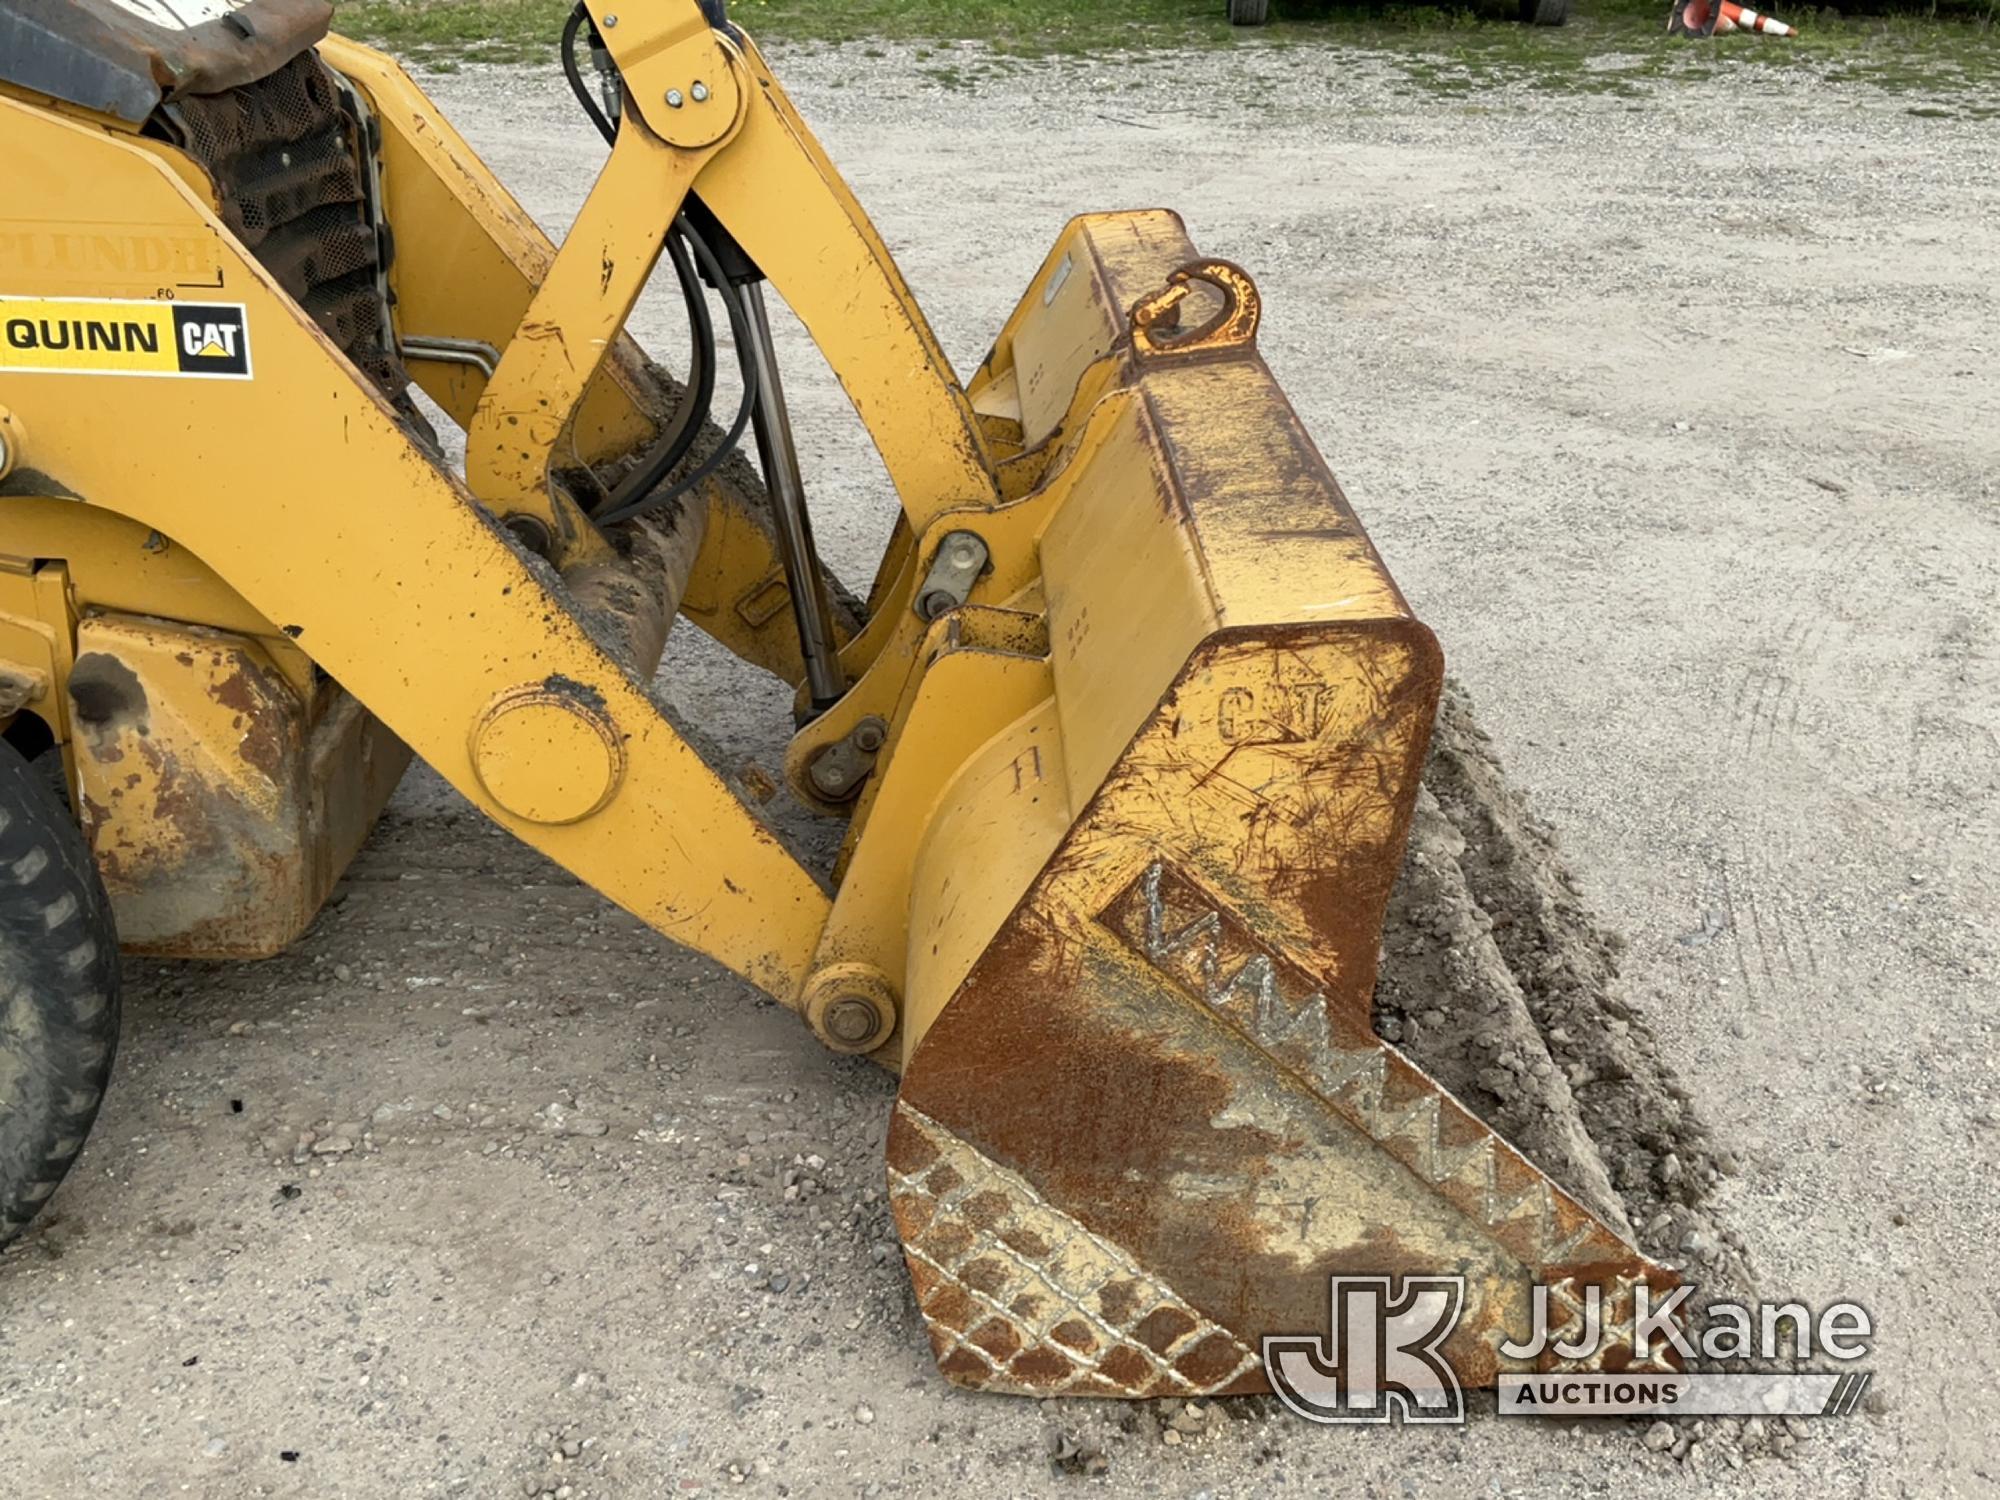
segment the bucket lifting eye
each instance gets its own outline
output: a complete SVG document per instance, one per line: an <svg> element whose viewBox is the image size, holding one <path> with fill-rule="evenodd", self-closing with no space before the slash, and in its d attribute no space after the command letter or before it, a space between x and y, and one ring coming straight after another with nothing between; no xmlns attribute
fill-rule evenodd
<svg viewBox="0 0 2000 1500"><path fill-rule="evenodd" d="M1204 259L1188 263L1171 273L1164 288L1134 303L1130 313L1132 344L1138 357L1184 356L1222 352L1253 345L1261 313L1261 299L1249 275L1233 263L1218 259ZM1180 326L1183 306L1198 280L1220 293L1221 309L1191 330Z"/></svg>

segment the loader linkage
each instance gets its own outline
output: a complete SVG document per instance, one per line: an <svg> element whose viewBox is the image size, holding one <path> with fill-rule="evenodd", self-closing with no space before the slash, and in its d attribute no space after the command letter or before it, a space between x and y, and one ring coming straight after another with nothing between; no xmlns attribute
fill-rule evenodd
<svg viewBox="0 0 2000 1500"><path fill-rule="evenodd" d="M878 236L747 37L695 0L664 0L621 16L588 0L569 27L605 59L610 157L563 245L553 248L394 63L334 37L303 0L263 0L318 47L229 72L220 35L170 46L105 0L75 6L125 39L90 99L0 68L0 133L17 168L10 213L49 244L166 245L175 278L28 258L0 286L0 316L32 326L60 296L146 329L199 301L244 339L243 375L154 379L78 353L0 359L0 720L32 714L60 749L128 948L197 956L273 952L308 922L413 750L491 817L669 937L714 957L800 1014L825 1044L901 1074L886 1156L890 1197L916 1295L945 1375L985 1389L1124 1397L1267 1390L1261 1339L1324 1327L1331 1275L1463 1275L1466 1312L1443 1349L1463 1383L1491 1384L1541 1282L1568 1300L1673 1281L1372 1031L1370 1012L1384 912L1401 863L1443 674L1437 642L1411 612L1257 350L1260 296L1239 266L1199 255L1176 215L1156 210L1083 216L1066 226L974 377L959 382ZM261 119L274 68L354 124L355 203L380 245L380 359L368 370L256 251L222 167L198 154L199 99L233 97ZM864 606L818 564L762 293L767 279L823 351L880 452L901 512ZM783 779L796 800L849 823L833 870L810 869L765 817L770 778L718 763L651 686L677 614L797 690ZM621 332L662 253L674 258L697 326L715 296L735 329L762 487L688 394L713 387L712 338L685 388L648 363ZM467 436L463 476L448 468L400 383L410 378Z"/></svg>

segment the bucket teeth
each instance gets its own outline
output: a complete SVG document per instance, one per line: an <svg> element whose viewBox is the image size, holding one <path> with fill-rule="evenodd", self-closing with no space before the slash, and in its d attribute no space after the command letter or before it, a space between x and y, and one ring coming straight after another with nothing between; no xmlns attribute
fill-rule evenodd
<svg viewBox="0 0 2000 1500"><path fill-rule="evenodd" d="M979 1024L983 1045L967 1055L1012 1059L1036 1085L1033 1124L1009 1120L1007 1067L980 1075L963 1060L946 1070L957 1088L926 1088L921 1054L897 1109L890 1144L890 1197L942 1369L962 1384L1047 1394L1170 1395L1264 1389L1260 1338L1315 1328L1301 1294L1310 1286L1323 1307L1327 1275L1468 1271L1467 1334L1447 1349L1466 1384L1491 1382L1502 1331L1523 1331L1530 1285L1564 1276L1672 1281L1523 1157L1169 861L1154 860L1099 912L1095 926L1117 946L1091 961L1035 924L1020 929L1005 1003L971 982L938 1027ZM1199 1129L1150 1121L1142 1110L1198 1093L1219 1102ZM1032 1014L1010 1002L1025 983L1044 1001Z"/></svg>
<svg viewBox="0 0 2000 1500"><path fill-rule="evenodd" d="M1537 1264L1560 1264L1591 1248L1593 1239L1609 1239L1596 1247L1616 1257L1629 1249L1572 1203L1569 1229L1560 1228L1556 1195L1550 1182L1415 1067L1371 1035L1348 1046L1336 1041L1326 995L1314 988L1290 1000L1273 955L1247 950L1256 941L1213 906L1178 926L1170 925L1185 903L1207 899L1157 861L1140 878L1145 920L1136 944L1147 957L1186 983L1189 964L1201 976L1200 995L1208 1010L1244 1031L1273 1058L1307 1079L1318 1094L1425 1181L1465 1211L1483 1230L1519 1241L1524 1256ZM1446 1147L1442 1124L1449 1114L1464 1145ZM1388 1102L1392 1075L1400 1102ZM1290 986L1295 994L1305 986L1302 976Z"/></svg>
<svg viewBox="0 0 2000 1500"><path fill-rule="evenodd" d="M1444 1154L1438 1135L1440 1111L1438 1095L1426 1093L1420 1096L1398 1115L1383 1111L1385 1117L1378 1120L1379 1140L1407 1143L1412 1155L1411 1165L1430 1183L1434 1184L1451 1174L1449 1170L1440 1170L1440 1159Z"/></svg>
<svg viewBox="0 0 2000 1500"><path fill-rule="evenodd" d="M1118 1246L1052 1205L1020 1176L996 1164L922 1112L900 1104L889 1168L890 1198L900 1223L925 1225L905 1243L908 1261L940 1367L959 1383L1006 1392L1134 1397L1202 1395L1236 1390L1259 1369L1254 1350L1191 1305Z"/></svg>

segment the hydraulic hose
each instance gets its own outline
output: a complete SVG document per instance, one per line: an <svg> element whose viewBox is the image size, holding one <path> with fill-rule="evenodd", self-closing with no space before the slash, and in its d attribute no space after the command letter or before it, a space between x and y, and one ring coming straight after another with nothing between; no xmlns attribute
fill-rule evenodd
<svg viewBox="0 0 2000 1500"><path fill-rule="evenodd" d="M664 439L612 492L602 513L593 518L604 524L665 503L709 475L740 438L749 416L748 399L722 448L698 474L657 498L648 494L685 459L708 421L715 387L716 347L712 318L689 249L690 244L729 305L733 333L741 321L731 288L698 231L683 212L666 237L666 249L681 289L691 333L690 380ZM577 39L590 18L581 3L572 10L563 27L559 50L563 73L578 103L607 144L615 144L618 125L590 94L577 55Z"/></svg>

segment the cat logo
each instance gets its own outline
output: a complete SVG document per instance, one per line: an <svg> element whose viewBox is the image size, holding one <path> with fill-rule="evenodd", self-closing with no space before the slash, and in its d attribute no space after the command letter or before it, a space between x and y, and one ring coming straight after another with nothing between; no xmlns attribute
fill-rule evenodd
<svg viewBox="0 0 2000 1500"><path fill-rule="evenodd" d="M175 305L174 315L179 347L179 369L182 374L248 376L250 372L247 328L244 310L241 306Z"/></svg>
<svg viewBox="0 0 2000 1500"><path fill-rule="evenodd" d="M248 379L252 372L246 310L239 304L191 304L160 300L32 299L0 295L0 371L45 373Z"/></svg>

